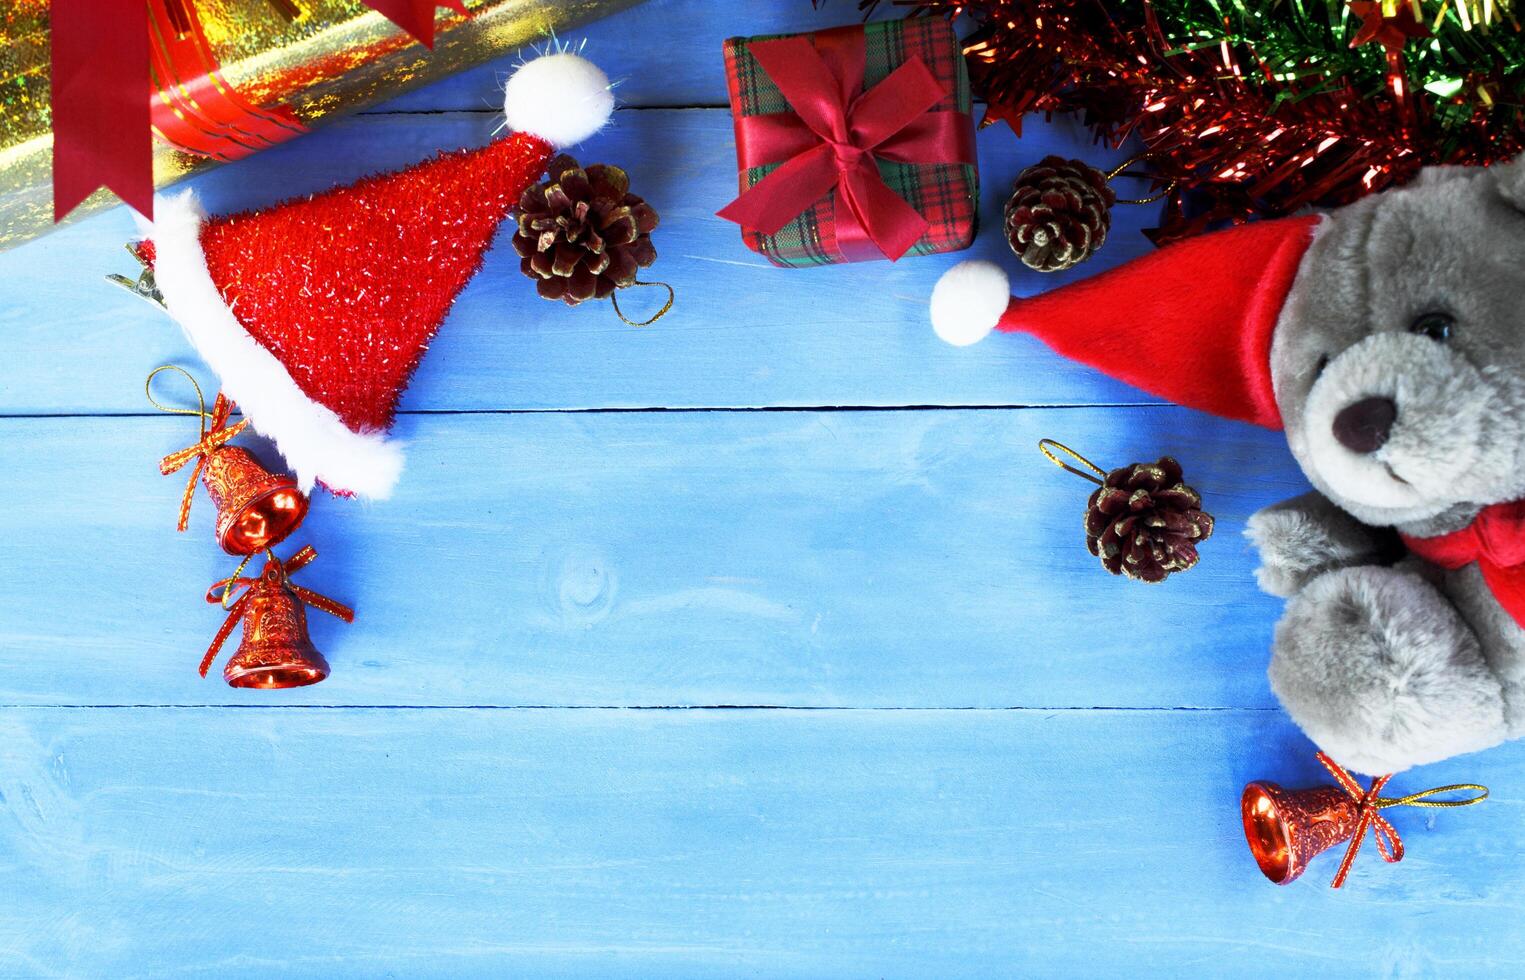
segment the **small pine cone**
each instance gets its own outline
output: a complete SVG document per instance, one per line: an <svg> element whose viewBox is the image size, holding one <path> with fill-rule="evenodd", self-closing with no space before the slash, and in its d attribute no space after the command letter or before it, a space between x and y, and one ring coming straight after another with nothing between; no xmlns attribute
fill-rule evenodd
<svg viewBox="0 0 1525 980"><path fill-rule="evenodd" d="M658 226L658 214L639 196L629 193L628 175L618 167L597 164L583 169L569 156L559 155L548 166L548 181L525 189L519 203L518 229L512 242L521 259L521 271L536 281L538 295L574 306L586 300L607 298L617 289L634 284L639 269L649 267L657 256L649 234Z"/></svg>
<svg viewBox="0 0 1525 980"><path fill-rule="evenodd" d="M1005 209L1005 231L1009 245L1025 265L1042 272L1063 271L1087 259L1103 245L1110 227L1110 210L1117 198L1103 173L1081 161L1051 155L1019 174Z"/></svg>
<svg viewBox="0 0 1525 980"><path fill-rule="evenodd" d="M1175 459L1163 456L1157 463L1138 463L1108 472L1104 484L1090 496L1085 523L1087 547L1110 572L1146 582L1160 582L1174 572L1187 570L1198 562L1197 545L1211 537L1214 518L1202 511L1200 494L1182 482L1182 469Z"/></svg>

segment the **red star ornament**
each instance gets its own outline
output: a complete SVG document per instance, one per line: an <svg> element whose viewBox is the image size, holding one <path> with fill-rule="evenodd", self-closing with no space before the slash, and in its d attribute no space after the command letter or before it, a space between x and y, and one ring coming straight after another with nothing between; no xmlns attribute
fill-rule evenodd
<svg viewBox="0 0 1525 980"><path fill-rule="evenodd" d="M1401 52L1409 39L1431 36L1430 30L1416 18L1412 4L1405 0L1386 2L1382 0L1351 0L1349 6L1352 13L1361 19L1361 25L1349 45L1353 49L1375 40L1391 55Z"/></svg>

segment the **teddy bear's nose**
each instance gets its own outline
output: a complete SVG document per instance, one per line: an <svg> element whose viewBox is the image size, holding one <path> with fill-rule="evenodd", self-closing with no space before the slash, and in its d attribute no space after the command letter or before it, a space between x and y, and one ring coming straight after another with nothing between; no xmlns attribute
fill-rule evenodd
<svg viewBox="0 0 1525 980"><path fill-rule="evenodd" d="M1375 452L1387 441L1397 416L1397 406L1392 399L1384 397L1368 397L1347 406L1336 415L1332 427L1335 438L1345 447L1353 452L1364 454Z"/></svg>

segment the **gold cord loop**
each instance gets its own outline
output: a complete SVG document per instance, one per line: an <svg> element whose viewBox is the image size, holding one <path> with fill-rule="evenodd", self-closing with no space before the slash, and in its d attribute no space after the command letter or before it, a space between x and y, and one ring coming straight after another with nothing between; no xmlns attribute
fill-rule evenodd
<svg viewBox="0 0 1525 980"><path fill-rule="evenodd" d="M1100 486L1104 484L1106 472L1070 448L1052 439L1041 439L1038 444L1040 451L1052 462L1064 470L1088 480ZM1075 468L1057 456L1049 447L1056 449L1087 468L1090 472Z"/></svg>
<svg viewBox="0 0 1525 980"><path fill-rule="evenodd" d="M1156 175L1138 172L1129 172L1128 168L1148 158L1148 152L1144 151L1135 155L1104 174L1108 183L1121 175L1143 180L1158 180ZM1115 203L1119 204L1140 205L1154 203L1173 193L1179 184L1178 180L1171 180L1158 192L1148 197L1131 199L1117 199Z"/></svg>
<svg viewBox="0 0 1525 980"><path fill-rule="evenodd" d="M150 403L161 412L179 415L194 415L200 417L201 437L205 439L207 432L207 421L210 416L206 409L203 392L196 380L189 372L179 366L166 364L155 368L147 377L145 384L145 395ZM194 410L170 407L159 402L152 394L152 386L155 377L165 371L174 371L186 378L195 390L199 408Z"/></svg>
<svg viewBox="0 0 1525 980"><path fill-rule="evenodd" d="M1489 797L1489 791L1484 785L1467 783L1436 787L1397 798L1378 797L1374 802L1378 809L1399 806L1409 806L1421 808L1456 808L1474 805L1482 802ZM1438 794L1459 792L1472 791L1479 795L1457 800L1429 800L1425 798Z"/></svg>
<svg viewBox="0 0 1525 980"><path fill-rule="evenodd" d="M618 289L610 296L611 302L616 313L623 322L630 326L641 327L647 326L657 321L670 311L675 301L675 293L672 286L664 282L644 282L637 280L632 284L637 287L648 286L657 286L667 289L668 297L664 305L652 316L646 320L637 322L626 317L620 309L618 303Z"/></svg>
<svg viewBox="0 0 1525 980"><path fill-rule="evenodd" d="M220 586L221 589L219 603L224 610L230 610L232 605L232 598L235 584L242 576L249 563L259 552L251 552L243 558L231 576L215 583L209 591L209 595L217 594ZM273 551L267 547L264 552L272 559L274 558Z"/></svg>

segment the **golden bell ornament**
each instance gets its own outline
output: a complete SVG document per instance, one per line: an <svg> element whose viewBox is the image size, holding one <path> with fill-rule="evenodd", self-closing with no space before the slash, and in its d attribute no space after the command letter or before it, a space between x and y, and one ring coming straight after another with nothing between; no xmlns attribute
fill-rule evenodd
<svg viewBox="0 0 1525 980"><path fill-rule="evenodd" d="M1274 884L1285 885L1298 878L1313 858L1325 851L1352 838L1359 822L1358 802L1342 789L1331 786L1289 792L1273 782L1257 782L1246 785L1241 802L1243 826L1251 852L1262 873Z"/></svg>
<svg viewBox="0 0 1525 980"><path fill-rule="evenodd" d="M243 635L239 648L223 669L225 680L232 687L271 689L299 687L314 684L326 678L330 671L328 663L312 644L308 632L304 604L285 584L281 575L268 570L249 590L242 614Z"/></svg>
<svg viewBox="0 0 1525 980"><path fill-rule="evenodd" d="M218 512L215 527L216 538L222 550L233 555L250 555L280 543L299 527L308 510L308 500L290 475L270 473L243 448L224 445L208 454L202 472L202 481Z"/></svg>

